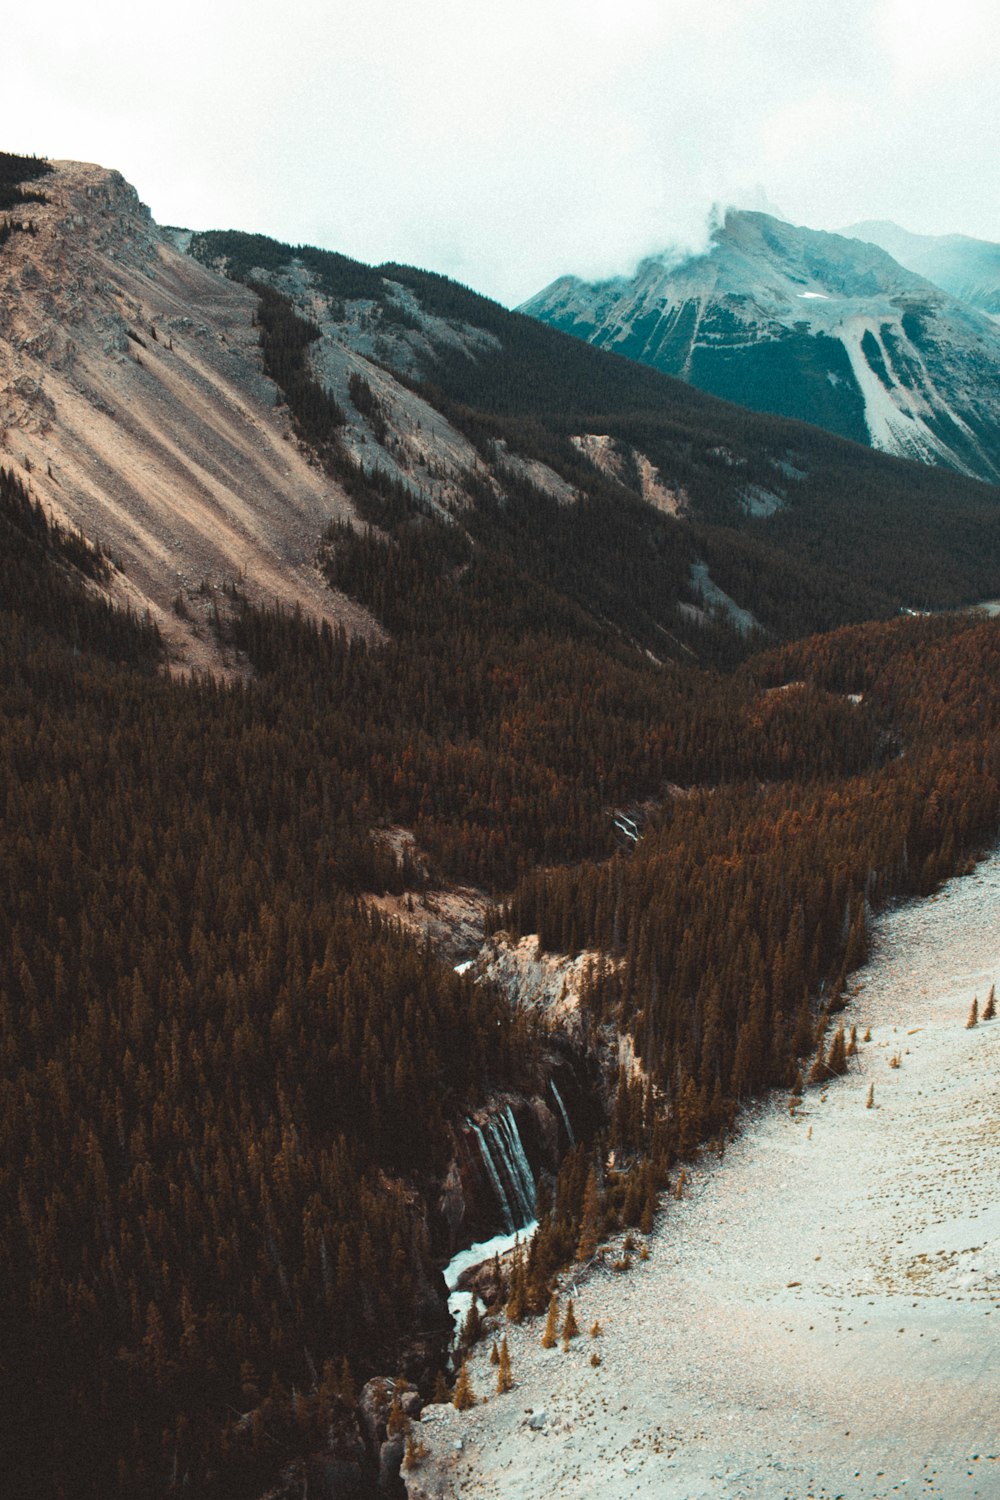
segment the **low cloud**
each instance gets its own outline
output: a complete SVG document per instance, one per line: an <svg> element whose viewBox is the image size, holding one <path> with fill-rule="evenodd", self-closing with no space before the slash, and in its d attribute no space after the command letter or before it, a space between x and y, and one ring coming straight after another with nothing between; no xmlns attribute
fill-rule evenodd
<svg viewBox="0 0 1000 1500"><path fill-rule="evenodd" d="M795 222L824 227L885 216L924 232L960 231L1000 240L1000 203L982 185L994 182L1000 101L994 78L998 20L982 0L954 0L947 12L922 0L822 0L806 10L798 0L714 0L624 0L613 15L593 0L525 0L475 7L453 0L356 0L223 3L210 8L179 0L168 19L107 0L97 27L76 8L43 0L29 14L6 19L5 45L19 66L8 71L2 103L5 148L99 160L124 171L162 222L259 230L292 241L315 241L371 262L395 258L443 271L512 304L566 272L600 278L623 273L668 245L702 250L713 203L743 203L755 183Z"/></svg>

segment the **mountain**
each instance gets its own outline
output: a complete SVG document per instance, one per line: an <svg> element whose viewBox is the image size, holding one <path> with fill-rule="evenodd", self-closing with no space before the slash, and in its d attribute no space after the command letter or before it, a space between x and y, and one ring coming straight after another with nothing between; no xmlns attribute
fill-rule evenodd
<svg viewBox="0 0 1000 1500"><path fill-rule="evenodd" d="M960 234L933 236L912 233L889 221L867 221L847 227L841 232L846 236L880 246L900 264L992 318L1000 322L1000 245Z"/></svg>
<svg viewBox="0 0 1000 1500"><path fill-rule="evenodd" d="M765 214L729 211L715 229L706 253L682 258L667 253L644 260L633 275L591 285L571 276L559 278L520 309L562 330L685 379L700 388L751 407L808 420L877 449L992 480L1000 476L1000 332L987 316L902 266L876 244L792 226Z"/></svg>
<svg viewBox="0 0 1000 1500"><path fill-rule="evenodd" d="M81 529L117 562L105 585L111 598L153 618L180 665L219 665L205 622L223 581L240 577L253 597L300 604L317 617L355 629L372 628L355 605L332 594L314 567L316 538L327 522L353 513L343 489L311 464L293 439L290 420L260 368L252 293L202 269L161 235L133 189L116 173L85 163L57 162L44 174L44 202L30 204L30 232L13 233L0 254L0 461L30 479L35 494L65 526Z"/></svg>
<svg viewBox="0 0 1000 1500"><path fill-rule="evenodd" d="M575 608L660 655L729 651L753 623L776 636L915 607L988 595L1000 546L997 506L989 493L873 456L811 430L716 401L680 381L583 345L436 275L401 266L368 267L331 252L283 246L258 235L161 231L119 174L79 163L49 163L25 232L9 232L0 263L0 455L63 526L82 530L115 563L102 586L108 597L152 617L178 667L224 666L230 657L213 626L233 580L250 603L276 602L375 639L381 629L358 599L330 586L319 565L323 531L405 503L475 531L492 527L491 545L515 545L514 512L549 532L522 561L571 593ZM816 376L828 403L847 402L849 369L842 343L825 341L841 354L841 384ZM786 234L776 221L752 214L733 217L735 227ZM261 287L268 287L270 331L257 313Z"/></svg>
<svg viewBox="0 0 1000 1500"><path fill-rule="evenodd" d="M745 1102L846 1068L847 974L865 958L871 912L903 896L928 894L996 837L1000 756L1000 629L953 606L1000 595L1000 493L987 483L884 455L802 423L747 411L509 311L437 275L237 233L160 230L117 173L0 153L0 1328L0 1467L11 1495L226 1500L394 1492L401 1461L420 1462L418 1415L458 1372L444 1270L472 1242L540 1220L530 1246L473 1274L494 1319L542 1313L560 1267L590 1256L601 1234L651 1226L670 1175L709 1141L721 1152Z"/></svg>
<svg viewBox="0 0 1000 1500"><path fill-rule="evenodd" d="M931 469L901 463L805 426L714 400L686 383L586 345L431 273L397 265L368 268L334 253L229 232L195 235L187 247L201 261L286 298L313 330L306 351L308 367L337 398L345 418L333 436L352 473L399 485L422 507L457 515L475 534L484 522L483 499L493 495L491 544L523 546L524 528L537 533L521 561L571 591L576 605L659 654L710 649L700 621L751 621L780 636L911 606L981 596L992 565L987 549L998 520L993 491ZM429 465L413 446L445 431ZM555 530L542 521L550 513L560 520Z"/></svg>

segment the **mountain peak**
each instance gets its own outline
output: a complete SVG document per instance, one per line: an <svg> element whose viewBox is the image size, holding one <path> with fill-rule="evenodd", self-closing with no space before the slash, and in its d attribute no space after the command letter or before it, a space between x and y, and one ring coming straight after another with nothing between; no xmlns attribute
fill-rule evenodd
<svg viewBox="0 0 1000 1500"><path fill-rule="evenodd" d="M798 227L759 211L728 208L704 253L680 259L667 253L644 260L633 277L595 285L562 278L522 306L523 311L589 341L684 378L703 389L751 407L807 420L889 452L994 480L1000 473L1000 337L987 319L871 240Z"/></svg>

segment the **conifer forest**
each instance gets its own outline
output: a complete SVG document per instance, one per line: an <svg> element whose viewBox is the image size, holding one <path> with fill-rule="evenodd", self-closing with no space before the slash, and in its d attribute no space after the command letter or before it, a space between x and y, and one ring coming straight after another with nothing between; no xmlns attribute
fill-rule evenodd
<svg viewBox="0 0 1000 1500"><path fill-rule="evenodd" d="M486 328L504 352L474 363L457 354L408 378L483 451L499 438L572 480L584 463L570 435L608 431L671 470L699 504L672 518L592 472L578 504L566 507L511 471L502 498L484 485L458 520L434 514L384 475L352 467L338 439L345 413L309 369L313 327L278 288L290 250L254 236L201 236L200 255L255 283L262 360L292 411L300 442L348 489L363 521L333 525L317 543L326 578L376 617L385 638L368 641L248 599L235 579L215 629L246 670L231 680L170 674L156 627L105 602L98 585L113 561L87 539L52 522L22 477L0 468L0 1470L9 1496L251 1499L350 1427L359 1388L374 1375L409 1374L427 1400L439 1376L454 1380L439 1273L451 1249L436 1207L460 1120L494 1096L535 1088L549 1040L541 1023L373 910L370 896L467 883L489 896L489 925L557 954L593 953L582 1004L586 1034L629 1034L643 1073L595 1080L591 1123L539 1191L539 1229L504 1296L517 1312L545 1313L555 1272L612 1227L649 1226L662 1189L684 1161L737 1129L743 1103L844 1066L838 1017L876 912L899 898L928 895L996 840L1000 802L1000 626L956 606L1000 592L1000 496L988 486L876 455L810 429L730 407L511 314L438 276L299 250L330 300L365 298L406 327L386 284L404 285L426 310ZM757 525L738 517L710 451L727 443L764 455L789 444L811 476L811 499ZM699 623L675 610L696 556L758 622L742 634L721 616ZM0 235L45 189L44 163L0 157ZM378 832L409 830L421 862L397 859ZM377 398L357 379L350 396L372 418Z"/></svg>

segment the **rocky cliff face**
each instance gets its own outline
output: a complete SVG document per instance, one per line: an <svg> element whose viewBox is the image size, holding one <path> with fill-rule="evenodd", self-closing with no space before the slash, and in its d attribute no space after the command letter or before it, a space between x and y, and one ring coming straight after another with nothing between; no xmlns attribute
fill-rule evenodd
<svg viewBox="0 0 1000 1500"><path fill-rule="evenodd" d="M332 594L313 563L319 537L330 520L353 514L345 493L300 452L274 386L261 372L253 294L184 256L156 227L133 189L115 172L87 164L58 162L43 183L48 202L30 206L34 233L14 233L0 248L0 464L25 476L32 491L60 521L101 542L119 564L110 584L113 596L157 620L177 665L218 668L221 660L205 619L220 583L237 579L252 597L302 606L320 618L371 634L375 625L355 603Z"/></svg>
<svg viewBox="0 0 1000 1500"><path fill-rule="evenodd" d="M186 253L191 234L159 229L121 174L90 164L57 161L44 180L45 203L30 204L31 233L12 233L0 243L0 464L22 476L55 519L101 544L117 564L107 587L113 598L156 620L176 667L220 670L231 666L210 627L224 585L234 583L254 601L285 605L374 638L380 631L362 607L331 590L315 565L322 535L332 521L351 520L356 512L343 488L301 447L276 387L263 373L254 291ZM381 470L437 513L460 511L469 501L469 481L501 492L503 472L519 473L566 504L577 494L558 474L499 446L489 462L427 401L389 371L414 372L431 350L458 349L473 358L494 342L490 334L427 314L401 285L395 299L405 326L389 327L372 301L327 298L308 269L297 262L272 280L321 331L309 353L315 373L345 412L340 442L347 461L364 471Z"/></svg>
<svg viewBox="0 0 1000 1500"><path fill-rule="evenodd" d="M634 275L594 285L563 276L524 305L522 311L600 346L684 378L700 388L752 408L806 420L892 454L943 465L993 482L1000 474L1000 333L989 317L904 268L875 244L794 227L764 214L731 211L717 228L707 254L685 258L664 254L644 261Z"/></svg>

